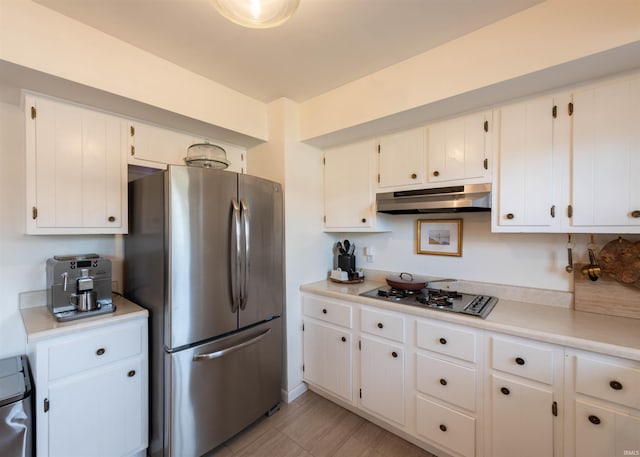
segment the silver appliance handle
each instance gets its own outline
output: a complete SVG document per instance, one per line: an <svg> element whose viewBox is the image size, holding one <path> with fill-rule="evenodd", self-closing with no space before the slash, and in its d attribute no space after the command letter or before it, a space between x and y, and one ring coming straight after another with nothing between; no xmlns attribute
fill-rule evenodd
<svg viewBox="0 0 640 457"><path fill-rule="evenodd" d="M233 215L234 222L233 227L234 228L233 233L235 239L235 251L232 256L231 279L232 305L232 312L236 313L240 304L241 296L241 291L238 291L239 285L239 280L241 273L241 267L240 263L241 255L241 224L240 205L236 199L232 199ZM232 245L232 251L234 248Z"/></svg>
<svg viewBox="0 0 640 457"><path fill-rule="evenodd" d="M244 268L241 293L240 306L241 310L244 310L246 306L248 298L248 282L250 258L250 213L245 200L241 198L242 215L244 222L244 239L245 243L244 248L245 251Z"/></svg>
<svg viewBox="0 0 640 457"><path fill-rule="evenodd" d="M195 362L209 360L221 357L256 343L265 337L272 329L270 328L265 331L257 336L239 344L217 351L211 353L198 355L194 356L192 360Z"/></svg>

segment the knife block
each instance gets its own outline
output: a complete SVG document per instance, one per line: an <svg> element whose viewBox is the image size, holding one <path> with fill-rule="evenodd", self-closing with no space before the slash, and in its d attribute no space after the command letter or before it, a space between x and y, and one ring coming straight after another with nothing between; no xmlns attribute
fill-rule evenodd
<svg viewBox="0 0 640 457"><path fill-rule="evenodd" d="M341 270L346 272L351 273L356 271L356 260L355 255L347 254L338 254L338 266Z"/></svg>

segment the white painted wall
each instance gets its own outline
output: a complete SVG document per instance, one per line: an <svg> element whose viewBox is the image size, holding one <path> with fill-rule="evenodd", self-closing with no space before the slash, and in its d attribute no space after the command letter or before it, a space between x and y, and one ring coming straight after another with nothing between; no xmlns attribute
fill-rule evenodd
<svg viewBox="0 0 640 457"><path fill-rule="evenodd" d="M573 277L564 270L567 263L567 234L557 234L491 233L490 213L461 213L456 214L422 215L397 215L391 217L391 232L368 234L341 233L332 237L332 241L348 239L356 244L356 265L360 268L398 273L405 272L429 276L561 291L573 291ZM416 254L417 219L450 219L461 218L463 222L462 257ZM574 246L574 263L588 262L587 247L591 240L589 234L573 234L572 239ZM599 234L594 237L594 246L597 250L609 241L618 238L616 234ZM362 251L365 246L373 246L377 252L372 262L368 262ZM640 240L640 236L624 235L629 240ZM328 272L334 265L329 261L325 268ZM331 250L330 244L326 249Z"/></svg>
<svg viewBox="0 0 640 457"><path fill-rule="evenodd" d="M564 0L544 2L419 55L369 75L301 103L301 139L305 141L401 113L407 114L412 109L431 104L557 66L640 40L640 2L632 0ZM583 73L593 69L583 68Z"/></svg>
<svg viewBox="0 0 640 457"><path fill-rule="evenodd" d="M302 349L300 285L317 280L326 276L325 266L331 259L331 253L323 248L332 242L330 237L322 231L322 215L323 211L322 190L322 151L299 142L298 125L298 105L290 100L280 99L269 104L269 142L248 151L248 164L251 174L282 182L284 187L285 219L286 306L285 310L286 332L286 363L283 388L286 399L290 401L305 390L302 380Z"/></svg>
<svg viewBox="0 0 640 457"><path fill-rule="evenodd" d="M4 61L160 108L262 140L266 140L267 123L266 108L264 104L243 94L180 67L29 0L0 0L0 62Z"/></svg>
<svg viewBox="0 0 640 457"><path fill-rule="evenodd" d="M114 279L122 285L122 247L121 238L112 235L94 236L39 236L25 235L26 186L25 179L24 113L19 106L4 103L0 103L0 357L26 353L26 341L18 304L18 294L25 291L44 290L46 286L45 265L46 259L55 255L94 252L112 259Z"/></svg>

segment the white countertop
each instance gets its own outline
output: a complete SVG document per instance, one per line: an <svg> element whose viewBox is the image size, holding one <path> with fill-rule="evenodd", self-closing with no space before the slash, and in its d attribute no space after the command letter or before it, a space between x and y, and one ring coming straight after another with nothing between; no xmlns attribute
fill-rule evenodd
<svg viewBox="0 0 640 457"><path fill-rule="evenodd" d="M27 337L27 342L32 343L41 339L46 338L61 336L81 330L95 328L103 325L141 317L148 318L148 311L144 308L134 303L119 295L113 294L113 302L116 307L115 311L111 313L78 319L66 322L58 322L53 316L46 305L30 307L20 309Z"/></svg>
<svg viewBox="0 0 640 457"><path fill-rule="evenodd" d="M386 285L382 282L368 280L358 284L341 284L326 280L301 286L301 291L409 314L527 338L531 338L546 342L640 361L640 319L618 317L579 311L564 307L540 305L499 298L498 303L486 319L405 305L359 296L360 293Z"/></svg>

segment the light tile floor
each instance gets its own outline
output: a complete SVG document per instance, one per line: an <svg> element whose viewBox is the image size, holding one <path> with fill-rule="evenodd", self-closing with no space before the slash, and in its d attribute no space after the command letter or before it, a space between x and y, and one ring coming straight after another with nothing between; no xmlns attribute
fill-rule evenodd
<svg viewBox="0 0 640 457"><path fill-rule="evenodd" d="M282 404L281 409L270 417L264 417L208 455L208 457L373 457L435 457L429 453L310 391L308 391L290 404Z"/></svg>

